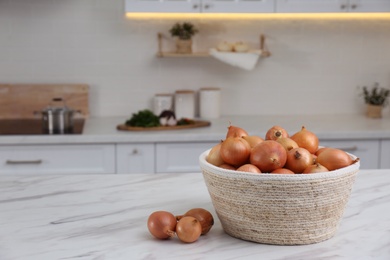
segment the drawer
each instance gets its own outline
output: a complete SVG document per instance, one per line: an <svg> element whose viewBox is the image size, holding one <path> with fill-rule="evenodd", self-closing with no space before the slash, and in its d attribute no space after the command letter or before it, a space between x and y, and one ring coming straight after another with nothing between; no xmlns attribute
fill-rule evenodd
<svg viewBox="0 0 390 260"><path fill-rule="evenodd" d="M105 144L107 145L93 144L87 145L40 145L6 146L0 146L0 174L14 173L17 174L100 174L115 173L115 145Z"/></svg>
<svg viewBox="0 0 390 260"><path fill-rule="evenodd" d="M348 140L344 141L334 140L325 140L320 142L320 146L327 146L340 149L352 154L360 158L361 169L377 169L380 167L379 163L380 147L379 140Z"/></svg>
<svg viewBox="0 0 390 260"><path fill-rule="evenodd" d="M155 148L154 144L117 144L116 149L116 156L117 172L118 174L141 173L155 173Z"/></svg>
<svg viewBox="0 0 390 260"><path fill-rule="evenodd" d="M213 147L218 142L190 142L186 143L161 143L156 145L156 173L175 172L200 172L199 159L200 154L205 151Z"/></svg>

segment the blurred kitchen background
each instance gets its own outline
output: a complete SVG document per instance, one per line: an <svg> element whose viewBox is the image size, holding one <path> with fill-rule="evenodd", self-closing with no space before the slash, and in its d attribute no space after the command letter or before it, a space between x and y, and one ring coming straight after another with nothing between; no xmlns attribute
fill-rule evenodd
<svg viewBox="0 0 390 260"><path fill-rule="evenodd" d="M90 85L90 116L127 116L138 110L152 107L153 96L157 93L172 93L178 89L198 90L203 87L221 87L222 101L222 115L266 115L333 114L362 114L365 109L363 98L359 96L360 87L373 85L376 81L383 87L390 88L390 16L373 19L350 18L310 18L272 17L241 19L204 19L200 18L142 19L130 19L125 16L124 0L33 0L0 0L0 83L84 83ZM212 58L156 58L158 48L157 33L161 32L169 37L169 30L174 23L190 20L201 31L194 38L194 51L205 51L222 41L244 41L254 48L259 48L259 35L263 33L266 37L266 45L273 55L261 59L253 71L247 71L230 66ZM383 114L388 118L389 110L387 106Z"/></svg>

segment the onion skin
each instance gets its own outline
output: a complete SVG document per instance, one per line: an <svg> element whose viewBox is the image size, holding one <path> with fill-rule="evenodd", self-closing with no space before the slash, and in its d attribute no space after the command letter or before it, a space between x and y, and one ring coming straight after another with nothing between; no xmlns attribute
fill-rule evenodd
<svg viewBox="0 0 390 260"><path fill-rule="evenodd" d="M224 169L231 170L236 170L236 167L233 166L229 164L224 163L219 166L219 167Z"/></svg>
<svg viewBox="0 0 390 260"><path fill-rule="evenodd" d="M225 163L230 164L234 166L239 166L246 163L248 160L251 152L251 148L248 142L244 139L240 137L228 137L223 141L221 146L220 153L222 158Z"/></svg>
<svg viewBox="0 0 390 260"><path fill-rule="evenodd" d="M228 129L227 133L226 138L231 137L239 137L248 136L248 133L242 128L236 126L230 125L228 128Z"/></svg>
<svg viewBox="0 0 390 260"><path fill-rule="evenodd" d="M236 171L248 172L255 173L261 173L261 170L256 166L252 164L245 164L236 169Z"/></svg>
<svg viewBox="0 0 390 260"><path fill-rule="evenodd" d="M289 137L289 135L287 131L283 128L280 126L274 125L276 126L271 127L266 133L265 138L265 140L276 140L277 138L284 137Z"/></svg>
<svg viewBox="0 0 390 260"><path fill-rule="evenodd" d="M166 211L156 211L151 214L148 219L147 224L150 233L155 237L159 239L167 239L174 236L175 234L176 225L177 221L175 216L171 213Z"/></svg>
<svg viewBox="0 0 390 260"><path fill-rule="evenodd" d="M259 143L263 141L264 141L264 139L258 136L254 135L250 135L246 136L241 137L246 140L249 144L251 148L252 148L258 144Z"/></svg>
<svg viewBox="0 0 390 260"><path fill-rule="evenodd" d="M300 147L299 148L295 148L287 152L287 160L285 165L286 166L284 167L289 169L295 173L303 173L303 172L308 166L313 164L313 160L312 155L307 149Z"/></svg>
<svg viewBox="0 0 390 260"><path fill-rule="evenodd" d="M179 220L184 217L186 216L190 216L196 218L200 223L202 227L202 230L201 235L204 235L208 233L214 224L214 219L211 213L205 209L201 208L193 208L186 212L184 215L180 216L176 216L177 220Z"/></svg>
<svg viewBox="0 0 390 260"><path fill-rule="evenodd" d="M305 126L302 126L302 129L296 133L292 136L291 137L298 145L300 147L307 149L310 153L314 154L318 149L319 144L319 140L317 136L312 132L306 129Z"/></svg>
<svg viewBox="0 0 390 260"><path fill-rule="evenodd" d="M184 217L180 219L177 223L176 228L176 233L179 239L183 242L187 243L191 243L197 241L200 236L202 232L202 227L200 223L195 217L189 216L184 216Z"/></svg>
<svg viewBox="0 0 390 260"><path fill-rule="evenodd" d="M295 141L288 137L281 137L276 139L277 142L283 145L283 146L286 150L287 151L291 150L292 149L297 148L299 147L297 143Z"/></svg>
<svg viewBox="0 0 390 260"><path fill-rule="evenodd" d="M277 174L295 174L294 172L286 168L280 168L276 169L270 173Z"/></svg>
<svg viewBox="0 0 390 260"><path fill-rule="evenodd" d="M325 149L317 156L317 162L322 165L324 166L330 171L346 167L352 164L353 162L352 158L344 151L339 149L329 147Z"/></svg>
<svg viewBox="0 0 390 260"><path fill-rule="evenodd" d="M303 174L308 174L324 172L328 172L329 170L324 166L318 163L314 163L316 164L310 165L303 171Z"/></svg>
<svg viewBox="0 0 390 260"><path fill-rule="evenodd" d="M220 144L215 145L210 151L206 158L206 161L213 165L218 166L224 163L224 162L220 154L220 149L222 145L222 143L218 143Z"/></svg>
<svg viewBox="0 0 390 260"><path fill-rule="evenodd" d="M250 163L258 167L262 173L271 172L276 169L284 167L287 159L287 153L284 147L279 143L273 140L265 140L257 145L253 148L250 154Z"/></svg>

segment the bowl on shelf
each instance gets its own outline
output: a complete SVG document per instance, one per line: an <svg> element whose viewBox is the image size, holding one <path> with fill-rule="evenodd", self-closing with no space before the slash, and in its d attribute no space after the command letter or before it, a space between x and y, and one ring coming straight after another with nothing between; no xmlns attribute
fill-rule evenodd
<svg viewBox="0 0 390 260"><path fill-rule="evenodd" d="M300 245L316 243L326 240L334 236L338 228L351 193L355 177L361 164L354 155L350 154L355 163L347 167L329 172L310 174L261 174L241 172L219 168L207 162L206 157L210 149L200 154L199 161L203 176L215 210L225 232L233 237L259 243L281 245Z"/></svg>

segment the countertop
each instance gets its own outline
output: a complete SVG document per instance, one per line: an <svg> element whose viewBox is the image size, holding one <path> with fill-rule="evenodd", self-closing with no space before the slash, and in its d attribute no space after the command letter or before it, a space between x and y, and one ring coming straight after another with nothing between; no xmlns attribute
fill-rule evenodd
<svg viewBox="0 0 390 260"><path fill-rule="evenodd" d="M320 139L344 140L353 139L386 139L390 138L390 118L375 119L369 118L363 115L304 115L300 116L226 116L216 119L209 120L212 126L191 129L160 131L125 131L117 130L116 126L125 122L129 118L123 117L93 117L86 120L82 135L8 135L0 136L0 144L36 144L81 143L120 143L129 142L133 143L148 142L187 142L191 141L204 142L216 142L222 139L226 136L227 128L230 124L244 128L250 134L264 137L268 129L275 125L279 125L283 127L291 134L299 131L303 125L309 130L317 134Z"/></svg>
<svg viewBox="0 0 390 260"><path fill-rule="evenodd" d="M214 210L201 173L173 174L86 175L58 176L54 175L36 176L0 176L0 260L46 260L69 259L85 260L94 259L116 260L143 259L314 259L390 259L390 170L361 170L357 176L350 199L336 235L330 239L316 244L297 246L281 246L261 244L245 241L231 237L224 232ZM197 206L208 210L214 215L215 224L209 233L194 243L188 244L181 243L177 238L163 241L152 238L147 229L146 222L149 215L156 210L165 210L177 215Z"/></svg>

